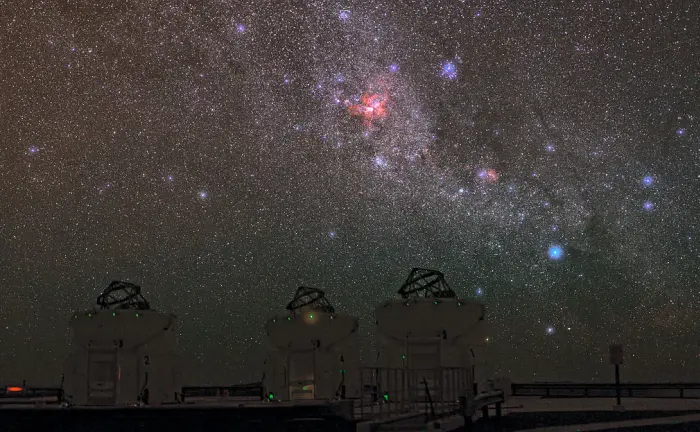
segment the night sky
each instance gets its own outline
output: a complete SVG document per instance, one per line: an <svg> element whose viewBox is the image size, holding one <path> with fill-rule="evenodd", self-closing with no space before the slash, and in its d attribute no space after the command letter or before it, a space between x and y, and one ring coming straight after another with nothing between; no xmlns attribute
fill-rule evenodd
<svg viewBox="0 0 700 432"><path fill-rule="evenodd" d="M283 309L300 284L325 289L336 309L360 316L364 359L371 360L375 306L395 293L413 266L439 269L460 297L483 299L494 328L490 341L494 373L521 381L544 380L611 381L607 352L610 342L625 343L624 381L699 380L700 254L700 6L693 1L509 1L432 0L416 1L128 0L58 1L10 0L0 4L0 385L22 380L57 385L68 349L68 320L73 311L93 307L99 293L114 279L140 284L154 308L179 315L181 352L187 362L186 385L260 380L264 355L264 320Z"/></svg>

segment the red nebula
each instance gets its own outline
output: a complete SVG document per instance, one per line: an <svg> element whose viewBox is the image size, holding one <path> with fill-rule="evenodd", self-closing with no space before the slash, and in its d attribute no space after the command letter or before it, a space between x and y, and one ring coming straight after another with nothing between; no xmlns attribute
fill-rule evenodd
<svg viewBox="0 0 700 432"><path fill-rule="evenodd" d="M499 175L496 170L492 169L488 169L487 172L487 180L491 182L495 182L498 181L499 177Z"/></svg>
<svg viewBox="0 0 700 432"><path fill-rule="evenodd" d="M388 104L388 96L386 93L382 94L374 93L364 93L359 104L352 105L348 103L348 110L351 116L355 116L360 117L365 125L369 127L376 120L386 118L388 111L387 102Z"/></svg>
<svg viewBox="0 0 700 432"><path fill-rule="evenodd" d="M478 172L478 177L490 183L494 183L498 181L500 176L498 172L494 169L483 169Z"/></svg>

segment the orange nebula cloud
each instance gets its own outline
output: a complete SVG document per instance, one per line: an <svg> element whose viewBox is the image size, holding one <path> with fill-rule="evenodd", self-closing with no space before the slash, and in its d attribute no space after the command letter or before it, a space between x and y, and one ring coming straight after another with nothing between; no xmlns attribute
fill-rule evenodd
<svg viewBox="0 0 700 432"><path fill-rule="evenodd" d="M386 93L382 94L376 93L364 93L359 104L348 104L348 111L352 117L353 116L361 118L366 127L370 127L374 121L386 118L388 111L388 96Z"/></svg>
<svg viewBox="0 0 700 432"><path fill-rule="evenodd" d="M491 182L495 182L498 181L499 177L500 177L496 170L492 169L488 169L487 172L487 180Z"/></svg>

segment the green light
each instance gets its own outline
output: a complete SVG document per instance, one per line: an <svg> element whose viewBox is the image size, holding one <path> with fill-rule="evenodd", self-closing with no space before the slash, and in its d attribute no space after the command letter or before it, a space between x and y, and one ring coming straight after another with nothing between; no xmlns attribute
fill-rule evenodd
<svg viewBox="0 0 700 432"><path fill-rule="evenodd" d="M406 356L404 355L401 356L402 359L406 359Z"/></svg>
<svg viewBox="0 0 700 432"><path fill-rule="evenodd" d="M270 400L274 400L274 395L275 394L271 393L268 395L268 399Z"/></svg>
<svg viewBox="0 0 700 432"><path fill-rule="evenodd" d="M389 394L385 392L383 396L384 400L387 401L389 400Z"/></svg>
<svg viewBox="0 0 700 432"><path fill-rule="evenodd" d="M116 316L116 312L112 312L112 316Z"/></svg>
<svg viewBox="0 0 700 432"><path fill-rule="evenodd" d="M314 315L313 314L309 314L309 318L312 319L314 318Z"/></svg>
<svg viewBox="0 0 700 432"><path fill-rule="evenodd" d="M89 312L88 317L92 317L92 314L90 313Z"/></svg>
<svg viewBox="0 0 700 432"><path fill-rule="evenodd" d="M330 315L330 319L333 320L334 318L334 316L332 315Z"/></svg>
<svg viewBox="0 0 700 432"><path fill-rule="evenodd" d="M291 321L291 317L287 317L287 320L290 321Z"/></svg>
<svg viewBox="0 0 700 432"><path fill-rule="evenodd" d="M136 313L136 317L139 317L139 313Z"/></svg>
<svg viewBox="0 0 700 432"><path fill-rule="evenodd" d="M436 301L434 301L434 305L438 305L438 302Z"/></svg>

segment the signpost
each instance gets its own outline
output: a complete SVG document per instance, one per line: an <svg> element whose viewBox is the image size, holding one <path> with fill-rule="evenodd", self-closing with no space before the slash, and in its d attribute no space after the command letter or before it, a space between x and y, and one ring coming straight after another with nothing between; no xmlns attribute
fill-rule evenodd
<svg viewBox="0 0 700 432"><path fill-rule="evenodd" d="M620 344L614 344L609 346L610 358L610 363L615 366L615 384L616 390L617 406L620 407L621 405L621 400L620 377L619 368L621 364L623 364L624 357L623 346Z"/></svg>

